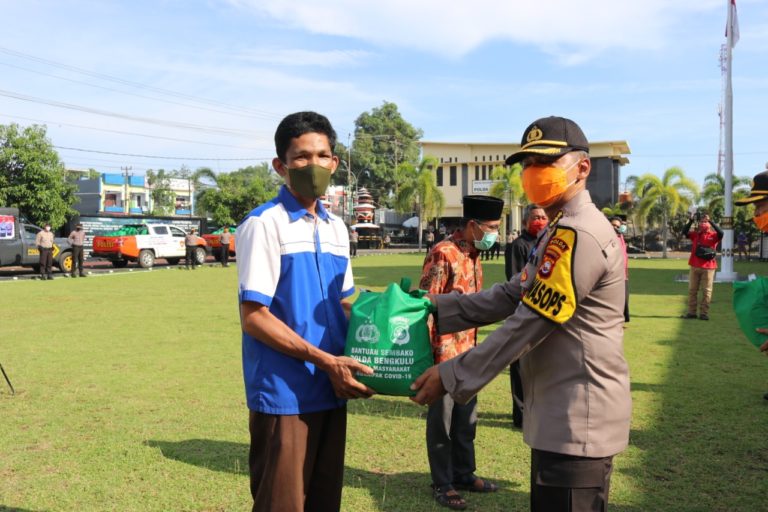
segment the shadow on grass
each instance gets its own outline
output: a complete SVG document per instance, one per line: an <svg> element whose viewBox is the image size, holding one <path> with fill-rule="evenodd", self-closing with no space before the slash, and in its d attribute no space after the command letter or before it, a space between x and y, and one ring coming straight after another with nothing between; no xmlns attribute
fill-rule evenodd
<svg viewBox="0 0 768 512"><path fill-rule="evenodd" d="M30 509L15 507L4 505L0 505L0 512L44 512L42 511L37 511Z"/></svg>
<svg viewBox="0 0 768 512"><path fill-rule="evenodd" d="M189 439L180 441L171 441L149 440L144 442L145 446L160 449L163 456L170 459L215 471L248 475L248 457L249 445L242 443L205 439Z"/></svg>

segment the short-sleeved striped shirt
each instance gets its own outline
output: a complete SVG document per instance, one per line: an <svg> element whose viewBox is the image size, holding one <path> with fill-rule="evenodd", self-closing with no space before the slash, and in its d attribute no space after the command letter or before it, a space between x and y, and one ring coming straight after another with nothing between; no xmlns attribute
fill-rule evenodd
<svg viewBox="0 0 768 512"><path fill-rule="evenodd" d="M331 354L343 355L348 322L339 301L353 294L354 288L349 255L349 238L344 223L317 203L315 216L308 213L284 185L277 197L250 212L237 229L239 296L240 302L256 302L269 307L270 312L310 343ZM336 398L327 375L312 364L283 354L243 332L242 337L243 367L247 401L250 410L271 414L286 415L321 411L341 407L346 401Z"/></svg>

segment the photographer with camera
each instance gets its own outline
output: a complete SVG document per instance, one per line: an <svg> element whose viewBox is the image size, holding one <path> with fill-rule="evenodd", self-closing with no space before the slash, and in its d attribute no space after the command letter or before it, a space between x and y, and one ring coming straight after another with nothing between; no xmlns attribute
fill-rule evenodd
<svg viewBox="0 0 768 512"><path fill-rule="evenodd" d="M697 318L697 309L699 320L709 320L709 309L713 287L714 275L717 268L716 258L717 254L716 248L724 233L710 218L708 214L692 209L690 213L690 218L683 231L692 242L691 253L688 263L690 267L689 280L688 311L682 318L691 319ZM697 230L689 231L695 219L697 223ZM702 288L702 296L700 306L698 302L698 293Z"/></svg>

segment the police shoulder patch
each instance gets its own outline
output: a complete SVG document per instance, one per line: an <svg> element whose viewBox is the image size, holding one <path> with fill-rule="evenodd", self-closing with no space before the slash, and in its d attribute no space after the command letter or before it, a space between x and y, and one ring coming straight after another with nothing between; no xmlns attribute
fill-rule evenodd
<svg viewBox="0 0 768 512"><path fill-rule="evenodd" d="M570 228L558 226L548 242L539 261L538 268L532 284L522 301L526 306L545 318L561 324L569 320L575 312L577 305L573 272L573 255L577 240L576 231Z"/></svg>

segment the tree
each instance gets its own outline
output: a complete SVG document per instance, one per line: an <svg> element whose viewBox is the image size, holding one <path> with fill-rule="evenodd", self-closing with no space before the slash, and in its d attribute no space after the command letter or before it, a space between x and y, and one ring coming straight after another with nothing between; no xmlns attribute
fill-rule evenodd
<svg viewBox="0 0 768 512"><path fill-rule="evenodd" d="M399 184L398 191L395 197L395 209L401 213L406 212L416 211L419 219L418 232L419 249L421 249L422 235L422 227L424 218L433 218L441 215L445 204L445 200L441 190L435 184L434 169L438 164L437 158L426 156L415 166L409 162L402 163L397 167L396 177Z"/></svg>
<svg viewBox="0 0 768 512"><path fill-rule="evenodd" d="M387 202L392 192L397 192L396 168L402 163L409 163L416 167L419 157L419 149L418 142L423 135L422 130L416 128L402 118L395 103L384 102L381 107L363 113L355 120L355 131L351 154L352 165L351 172L357 174L367 169L370 171L370 179L364 184L374 196L378 196L380 202Z"/></svg>
<svg viewBox="0 0 768 512"><path fill-rule="evenodd" d="M76 186L68 181L66 170L51 142L46 136L45 126L33 125L22 129L16 123L8 125L0 125L0 205L17 207L29 221L41 225L49 222L54 229L63 225L69 217L77 213L72 207L78 199L75 195Z"/></svg>
<svg viewBox="0 0 768 512"><path fill-rule="evenodd" d="M528 202L523 189L521 176L523 167L519 164L515 164L511 166L496 166L491 172L491 178L498 181L491 187L489 193L493 196L507 200L507 212L508 216L507 231L511 233L513 206L519 204L525 205Z"/></svg>
<svg viewBox="0 0 768 512"><path fill-rule="evenodd" d="M280 186L280 181L265 162L264 163L257 166L250 166L228 173L205 175L209 179L214 178L215 186L205 189L198 197L198 210L208 215L219 225L232 225L244 218L246 214L256 207L268 201L277 194Z"/></svg>
<svg viewBox="0 0 768 512"><path fill-rule="evenodd" d="M641 218L649 218L654 213L658 212L661 216L662 244L662 257L667 258L668 221L680 211L684 210L694 202L698 196L698 187L693 181L686 177L684 171L678 167L671 167L665 171L661 178L649 173L643 175L633 180L635 187L634 193L638 198L637 215Z"/></svg>
<svg viewBox="0 0 768 512"><path fill-rule="evenodd" d="M725 178L714 173L706 176L702 193L702 198L709 213L716 222L719 222L724 213ZM748 195L751 182L750 178L742 177L733 177L731 193L734 199Z"/></svg>
<svg viewBox="0 0 768 512"><path fill-rule="evenodd" d="M156 216L171 215L175 210L174 195L170 186L171 173L167 173L163 168L156 171L149 169L146 173L147 183L150 189L151 209L151 214Z"/></svg>

